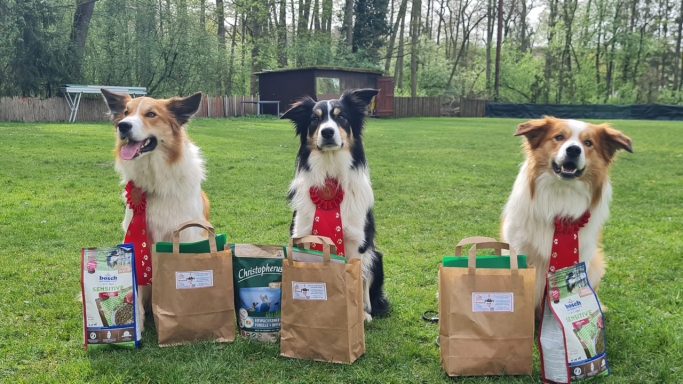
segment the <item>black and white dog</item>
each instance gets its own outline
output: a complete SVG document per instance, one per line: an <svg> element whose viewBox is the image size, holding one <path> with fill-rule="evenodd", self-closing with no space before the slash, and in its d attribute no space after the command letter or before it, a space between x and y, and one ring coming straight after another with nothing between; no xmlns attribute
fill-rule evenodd
<svg viewBox="0 0 683 384"><path fill-rule="evenodd" d="M367 321L371 321L373 316L382 316L389 312L389 304L384 294L384 276L382 255L375 247L375 225L373 213L374 197L362 140L362 134L367 106L379 91L372 89L361 89L346 92L337 100L314 101L310 96L297 101L282 117L293 121L296 127L296 133L300 138L300 148L297 156L295 177L290 187L289 199L294 212L291 229L293 238L311 235L316 208L309 193L310 188L322 188L328 179L335 179L344 194L340 208L343 231L343 242L347 259L359 257L362 261L364 288L364 304Z"/></svg>

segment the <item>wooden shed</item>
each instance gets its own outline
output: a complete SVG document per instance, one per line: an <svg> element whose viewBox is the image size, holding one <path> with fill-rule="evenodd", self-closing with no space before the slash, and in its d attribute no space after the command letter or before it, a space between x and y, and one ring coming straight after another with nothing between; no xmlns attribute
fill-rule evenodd
<svg viewBox="0 0 683 384"><path fill-rule="evenodd" d="M294 101L305 96L310 96L316 100L320 100L336 98L345 90L359 88L379 88L380 92L376 99L374 111L375 116L393 116L393 77L382 77L382 72L374 70L331 67L304 67L306 68L272 70L255 73L258 77L259 89L259 99L265 101L279 101L280 113L285 112ZM264 113L276 114L275 105L263 105Z"/></svg>

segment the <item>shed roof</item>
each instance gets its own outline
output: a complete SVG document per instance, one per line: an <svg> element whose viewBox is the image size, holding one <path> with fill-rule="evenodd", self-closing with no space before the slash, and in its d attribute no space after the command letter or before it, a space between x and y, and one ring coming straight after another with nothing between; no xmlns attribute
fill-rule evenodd
<svg viewBox="0 0 683 384"><path fill-rule="evenodd" d="M259 72L254 72L255 75L275 73L291 72L298 71L321 70L328 70L348 72L367 73L382 75L384 72L377 70L373 69L355 68L349 68L329 66L309 66L311 67L291 68L285 68L270 70L266 70Z"/></svg>

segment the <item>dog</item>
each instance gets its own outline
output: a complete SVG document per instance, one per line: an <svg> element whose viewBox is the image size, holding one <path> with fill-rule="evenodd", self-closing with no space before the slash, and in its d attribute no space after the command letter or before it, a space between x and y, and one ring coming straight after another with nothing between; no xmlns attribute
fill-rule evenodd
<svg viewBox="0 0 683 384"><path fill-rule="evenodd" d="M373 213L374 197L363 145L363 131L367 107L378 91L373 89L360 89L345 92L340 99L316 101L307 96L296 102L281 117L292 120L301 142L296 159L295 176L291 184L288 197L294 213L291 225L291 233L294 238L312 234L316 207L311 196L311 188L322 188L330 179L334 179L343 192L340 209L343 232L343 243L341 238L337 241L345 250L345 258L360 258L362 262L365 319L369 322L373 316L383 316L389 313L389 303L384 292L383 255L375 247L375 221Z"/></svg>
<svg viewBox="0 0 683 384"><path fill-rule="evenodd" d="M157 99L146 97L134 98L101 89L116 131L115 158L115 167L121 177L124 186L134 185L133 194L143 193L146 198L146 214L147 240L142 247L150 247L153 242L172 242L172 234L183 223L190 220L208 221L210 208L209 201L201 186L205 178L204 162L199 149L189 138L186 131L186 124L197 111L203 94L198 93L185 98ZM191 227L180 233L180 242L192 242L204 239L208 236L203 229ZM136 235L128 232L134 216L128 192L124 191L123 196L126 206L122 228L128 235ZM136 266L139 278L149 278L144 270L140 271L139 260L146 256L151 268L151 253L146 249L136 247ZM139 285L140 295L145 307L149 308L151 301L151 285Z"/></svg>
<svg viewBox="0 0 683 384"><path fill-rule="evenodd" d="M597 125L581 121L560 119L546 116L542 119L530 120L518 126L515 136L525 136L523 145L526 158L521 167L502 215L502 238L520 253L527 255L529 264L536 268L535 300L537 316L540 312L550 260L556 217L573 221L585 217L586 212L591 213L586 224L578 231L579 247L579 259L586 263L590 285L597 291L606 270L606 264L600 243L602 229L609 215L612 190L608 172L618 150L633 152L631 139L619 131L606 124Z"/></svg>

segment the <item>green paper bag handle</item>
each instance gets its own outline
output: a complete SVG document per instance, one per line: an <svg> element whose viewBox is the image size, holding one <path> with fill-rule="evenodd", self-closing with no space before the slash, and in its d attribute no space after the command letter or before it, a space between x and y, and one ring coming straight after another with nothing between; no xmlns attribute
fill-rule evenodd
<svg viewBox="0 0 683 384"><path fill-rule="evenodd" d="M200 220L192 220L183 223L172 233L173 253L175 255L180 255L180 232L188 228L197 227L205 229L208 233L209 237L208 237L210 249L211 256L217 256L217 247L215 237L216 237L214 228L208 221Z"/></svg>
<svg viewBox="0 0 683 384"><path fill-rule="evenodd" d="M479 243L496 242L498 241L494 238L481 236L475 236L466 238L460 240L456 246L455 251L455 256L462 256L462 250L464 245L470 245ZM500 249L496 249L496 255L501 256Z"/></svg>
<svg viewBox="0 0 683 384"><path fill-rule="evenodd" d="M293 246L301 244L305 246L309 244L318 244L322 245L323 249L323 263L329 263L331 259L331 248L334 247L335 251L337 250L335 245L330 238L321 236L308 235L298 238L291 238L288 246L288 250L286 258L291 258L293 261Z"/></svg>
<svg viewBox="0 0 683 384"><path fill-rule="evenodd" d="M470 274L474 274L476 269L476 256L477 250L482 249L492 249L497 250L499 255L501 250L509 250L510 256L510 268L513 274L518 274L518 261L517 254L516 250L507 243L495 241L490 242L481 242L475 243L473 247L469 250L468 265L468 271Z"/></svg>

